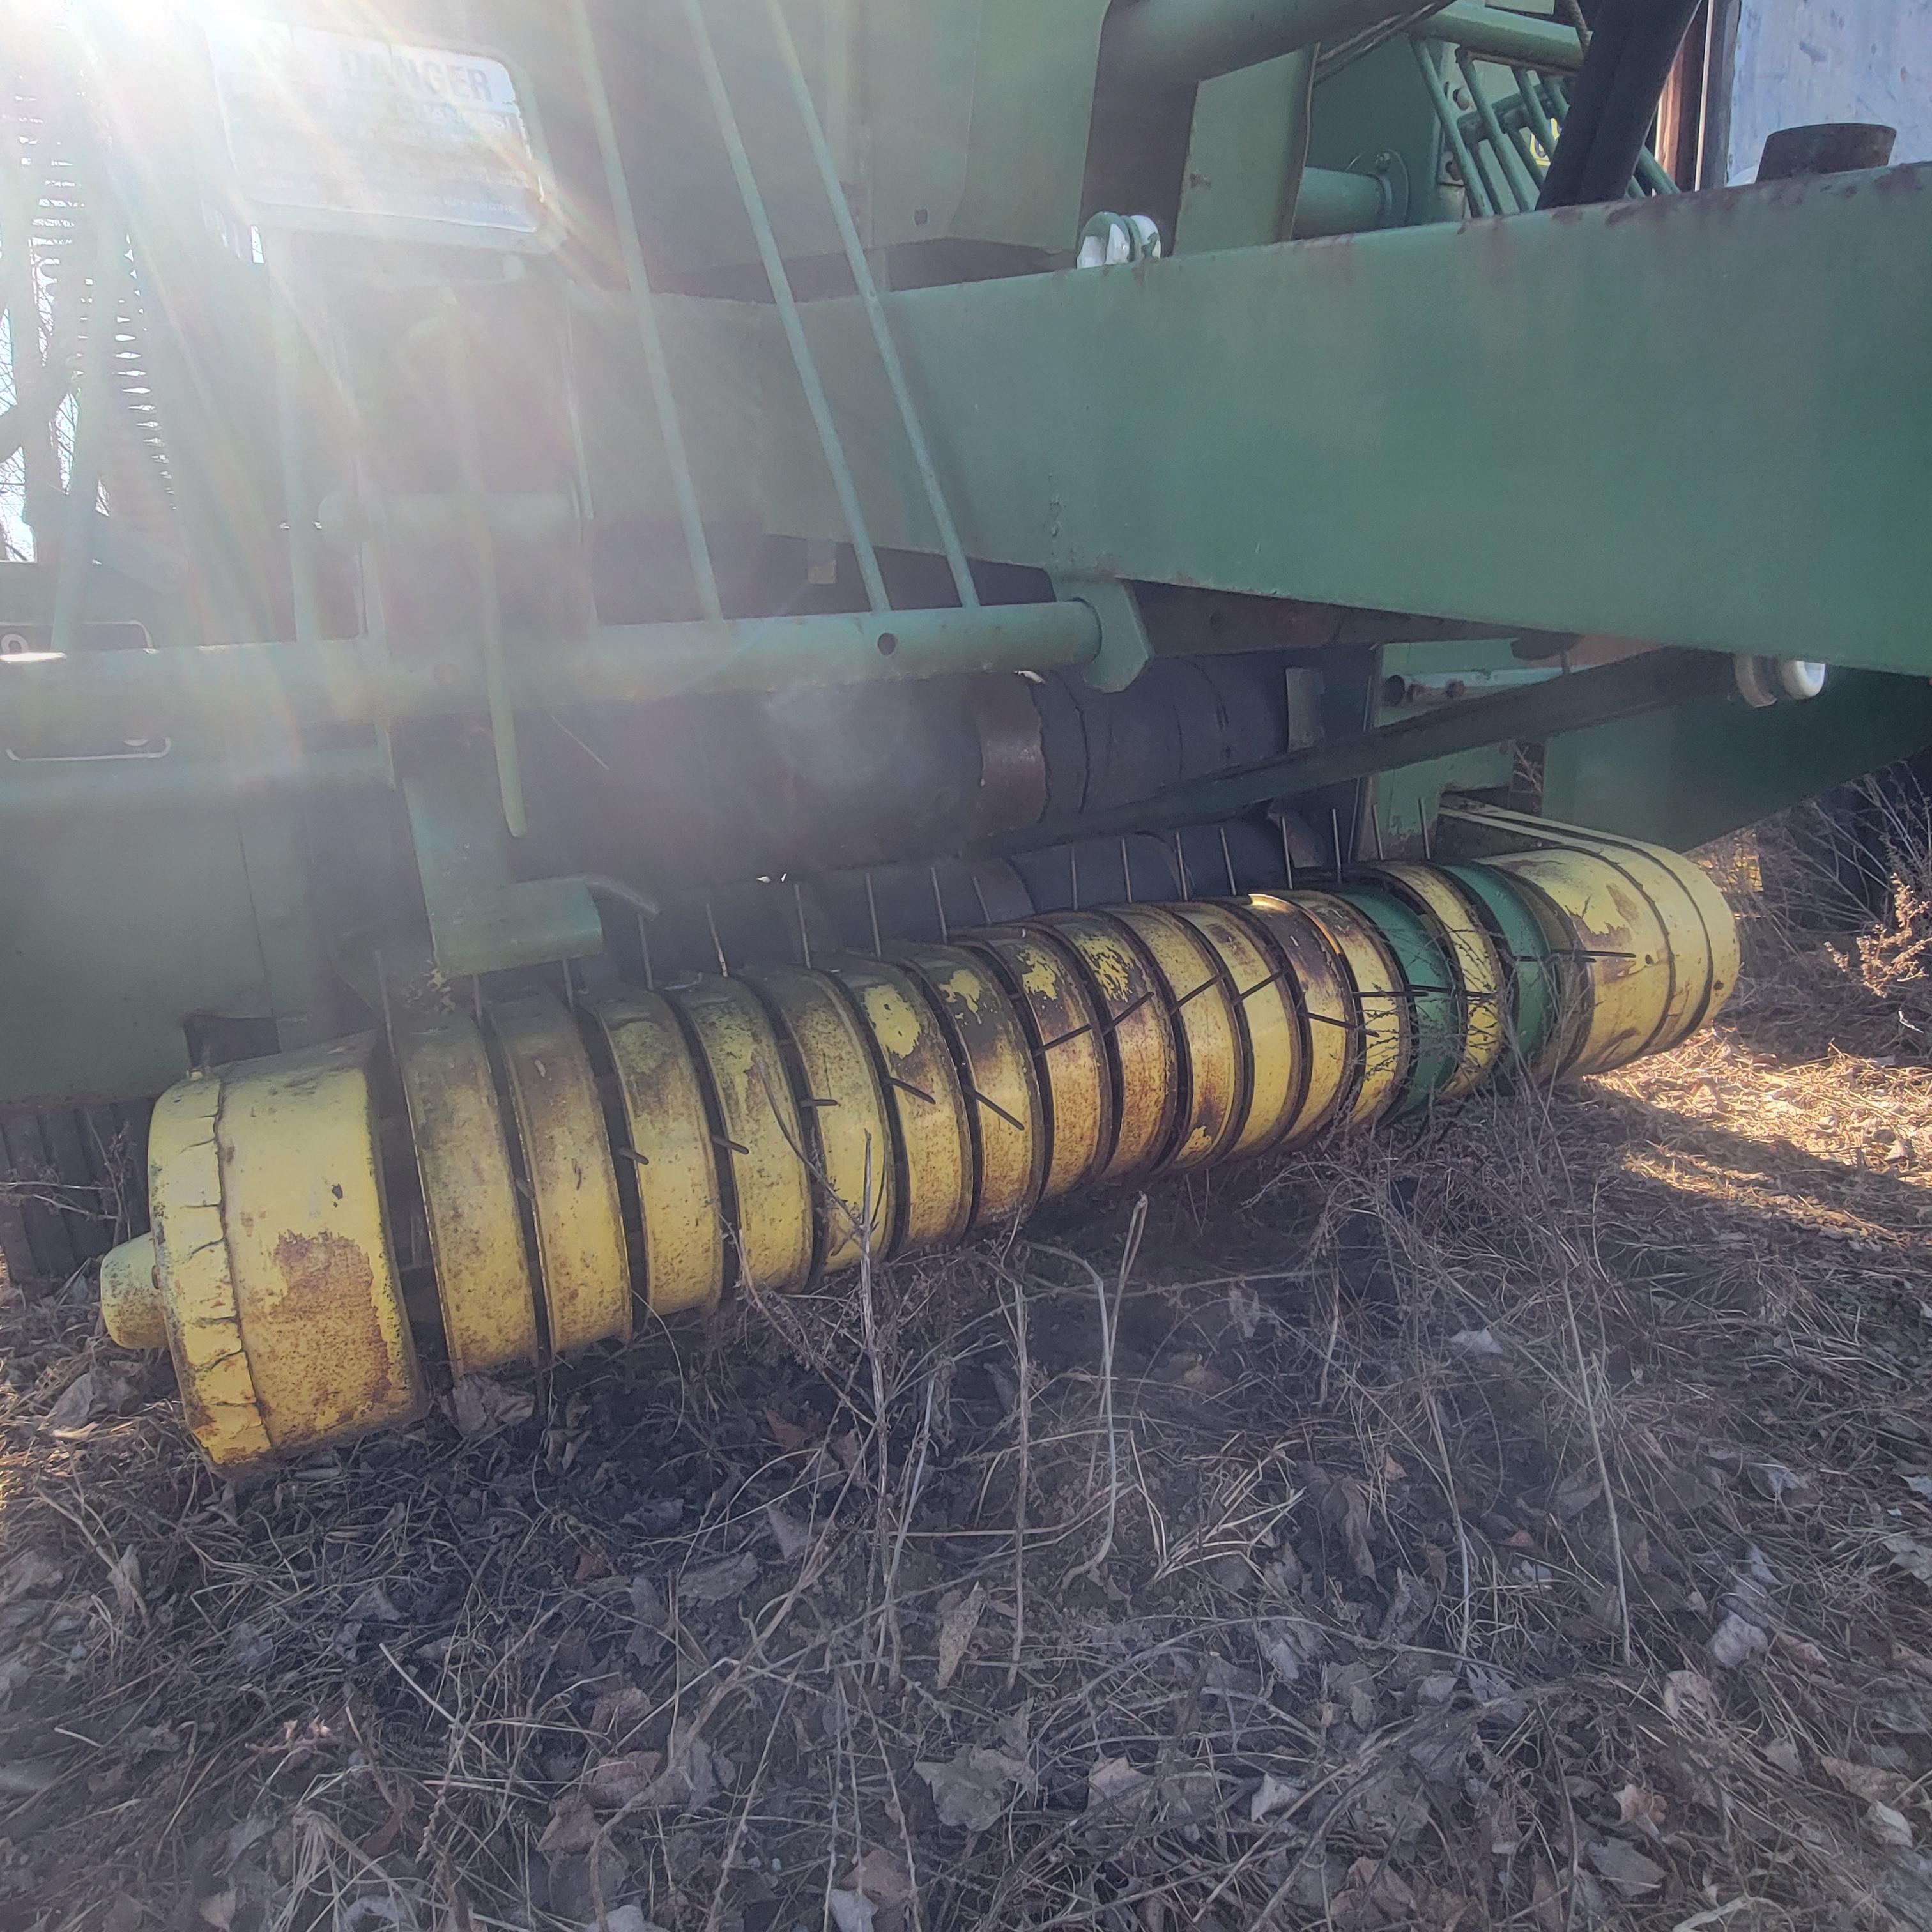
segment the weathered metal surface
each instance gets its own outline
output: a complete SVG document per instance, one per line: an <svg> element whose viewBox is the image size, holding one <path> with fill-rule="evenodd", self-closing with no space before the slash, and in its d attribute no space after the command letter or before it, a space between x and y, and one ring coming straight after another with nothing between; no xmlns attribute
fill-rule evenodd
<svg viewBox="0 0 1932 1932"><path fill-rule="evenodd" d="M1281 986L1290 994L1300 1023L1300 1044L1306 1059L1307 1076L1297 1105L1283 1119L1269 1150L1303 1146L1332 1124L1338 1109L1347 1102L1360 1050L1359 1020L1352 988L1336 946L1308 912L1289 899L1270 894L1251 896L1235 908L1244 921L1265 940Z"/></svg>
<svg viewBox="0 0 1932 1932"><path fill-rule="evenodd" d="M102 1316L110 1336L118 1346L136 1350L158 1350L168 1346L165 1310L157 1274L158 1254L152 1230L118 1245L101 1257L99 1276Z"/></svg>
<svg viewBox="0 0 1932 1932"><path fill-rule="evenodd" d="M1099 1010L1078 970L1059 944L1041 932L992 926L962 936L962 944L992 963L1026 1029L1046 1112L1048 1159L1042 1189L1043 1198L1058 1198L1092 1179L1110 1160L1114 1142L1117 1117Z"/></svg>
<svg viewBox="0 0 1932 1932"><path fill-rule="evenodd" d="M1529 1072L1542 1060L1557 1030L1559 988L1543 931L1520 897L1480 867L1450 865L1442 869L1467 896L1485 925L1503 970L1505 985L1502 1067L1508 1072Z"/></svg>
<svg viewBox="0 0 1932 1932"><path fill-rule="evenodd" d="M1039 567L1423 612L1514 628L1592 632L1922 671L1916 616L1932 599L1932 562L1916 519L1932 452L1932 404L1872 374L1922 365L1932 296L1932 166L1176 258L1126 270L1037 276L892 295L886 302L970 552ZM800 536L833 534L799 424L770 409L774 523ZM811 304L812 344L837 408L856 408L872 381L856 303ZM859 470L866 513L881 543L922 542L908 457L884 442ZM1480 516L1444 512L1443 462L1480 484ZM1630 559L1689 556L1696 571L1631 568ZM1848 328L1841 290L1859 288L1858 326Z"/></svg>
<svg viewBox="0 0 1932 1932"><path fill-rule="evenodd" d="M1248 1084L1247 1052L1235 998L1212 949L1189 923L1166 908L1136 905L1116 908L1112 915L1142 941L1160 974L1178 1051L1180 1105L1173 1136L1162 1165L1170 1172L1184 1172L1220 1157L1239 1137L1246 1115Z"/></svg>
<svg viewBox="0 0 1932 1932"><path fill-rule="evenodd" d="M810 1176L798 1111L772 1020L750 987L737 980L710 977L671 996L691 1027L718 1106L719 1167L729 1177L735 1216L734 1252L740 1283L760 1290L795 1291L809 1280L814 1251L814 1223Z"/></svg>
<svg viewBox="0 0 1932 1932"><path fill-rule="evenodd" d="M1187 922L1212 950L1238 1016L1237 1034L1244 1063L1244 1106L1228 1155L1243 1158L1277 1142L1292 1125L1306 1095L1310 1068L1288 978L1233 909L1218 904L1183 903L1171 909Z"/></svg>
<svg viewBox="0 0 1932 1932"><path fill-rule="evenodd" d="M717 1160L701 1073L676 1016L664 999L647 992L634 991L594 1002L589 1013L601 1033L613 1068L628 1144L616 1149L620 1192L626 1174L637 1204L642 1246L642 1285L646 1304L655 1316L716 1306L725 1286L725 1223L717 1178Z"/></svg>
<svg viewBox="0 0 1932 1932"><path fill-rule="evenodd" d="M427 1399L389 1245L380 1169L370 1070L376 1040L365 1035L318 1048L233 1065L214 1077L220 1093L212 1124L219 1192L221 1250L260 1427L276 1455L296 1454L415 1417Z"/></svg>
<svg viewBox="0 0 1932 1932"><path fill-rule="evenodd" d="M1412 1053L1408 1075L1402 1088L1396 1111L1406 1112L1442 1095L1465 1055L1464 1007L1454 968L1426 925L1408 904L1386 890L1351 883L1336 886L1334 896L1351 904L1373 925L1397 961L1402 999L1412 1030Z"/></svg>
<svg viewBox="0 0 1932 1932"><path fill-rule="evenodd" d="M406 1107L440 1299L445 1342L454 1373L459 1376L538 1359L540 1352L533 1283L502 1114L486 1044L473 1020L460 1016L398 1033L394 1054Z"/></svg>
<svg viewBox="0 0 1932 1932"><path fill-rule="evenodd" d="M824 974L780 968L759 974L759 989L774 1011L797 1061L802 1082L800 1117L815 1164L820 1267L828 1273L857 1264L868 1253L880 1258L890 1252L900 1192L885 1096L872 1050L850 1000Z"/></svg>
<svg viewBox="0 0 1932 1932"><path fill-rule="evenodd" d="M1394 862L1366 868L1368 874L1419 914L1454 972L1461 1012L1462 1045L1460 1063L1440 1093L1443 1099L1462 1098L1486 1078L1502 1056L1505 1042L1507 992L1501 959L1475 909L1440 869L1410 862Z"/></svg>
<svg viewBox="0 0 1932 1932"><path fill-rule="evenodd" d="M1180 1106L1180 1065L1174 1032L1153 964L1128 931L1102 914L1064 912L1042 916L1036 923L1064 944L1078 964L1098 1010L1100 1036L1106 1051L1117 1118L1112 1150L1094 1180L1097 1183L1138 1178L1152 1171L1171 1142Z"/></svg>
<svg viewBox="0 0 1932 1932"><path fill-rule="evenodd" d="M950 1032L963 1084L977 1174L973 1216L976 1226L1010 1221L1030 1208L1039 1198L1047 1166L1047 1132L1043 1102L1026 1035L1011 1003L986 962L958 947L906 948L896 957L911 971Z"/></svg>
<svg viewBox="0 0 1932 1932"><path fill-rule="evenodd" d="M1350 1131L1359 1131L1376 1124L1396 1108L1406 1090L1414 1060L1414 1027L1399 962L1383 935L1358 908L1330 892L1312 892L1297 894L1294 904L1317 927L1342 961L1350 996L1348 1024L1352 1040L1348 1084L1345 1090L1343 1123Z"/></svg>
<svg viewBox="0 0 1932 1932"><path fill-rule="evenodd" d="M602 1106L573 1012L548 995L533 995L490 1006L487 1016L503 1080L509 1094L535 1236L550 1348L566 1354L607 1340L628 1340L632 1325L630 1273L620 1209Z"/></svg>
<svg viewBox="0 0 1932 1932"><path fill-rule="evenodd" d="M917 1250L958 1240L971 1222L975 1186L973 1141L967 1101L938 1017L910 974L883 961L847 960L834 968L835 975L849 992L878 1054L895 1132L892 1143L902 1167L903 1218L895 1233L894 1246Z"/></svg>

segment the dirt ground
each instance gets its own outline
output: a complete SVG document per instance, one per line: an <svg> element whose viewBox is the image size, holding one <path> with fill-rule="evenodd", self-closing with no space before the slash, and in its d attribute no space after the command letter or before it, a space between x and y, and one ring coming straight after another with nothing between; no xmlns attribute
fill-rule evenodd
<svg viewBox="0 0 1932 1932"><path fill-rule="evenodd" d="M1750 978L1714 1033L1617 1078L1472 1102L1364 1146L1040 1215L1018 1238L797 1303L752 1304L599 1365L238 1489L203 1470L180 1429L169 1372L106 1343L87 1282L17 1294L0 1316L0 1932L298 1932L605 1926L616 1932L893 1932L971 1926L1730 1928L1931 1924L1932 1572L1932 992L1917 971L1916 901L1866 944L1789 944L1732 868L1750 917Z"/></svg>

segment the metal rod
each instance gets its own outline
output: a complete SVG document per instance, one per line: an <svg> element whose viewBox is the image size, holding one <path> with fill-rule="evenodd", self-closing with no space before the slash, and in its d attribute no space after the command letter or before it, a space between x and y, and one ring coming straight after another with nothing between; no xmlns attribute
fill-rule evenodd
<svg viewBox="0 0 1932 1932"><path fill-rule="evenodd" d="M584 0L569 0L578 52L639 338L703 615L715 620L722 616L722 604L660 328L655 296L646 268L608 96Z"/></svg>
<svg viewBox="0 0 1932 1932"><path fill-rule="evenodd" d="M1581 64L1583 50L1574 30L1550 20L1490 8L1481 0L1453 0L1428 21L1430 36L1464 46L1478 56L1508 63L1532 65L1544 72L1574 72Z"/></svg>
<svg viewBox="0 0 1932 1932"><path fill-rule="evenodd" d="M684 0L683 9L693 36L710 99L802 390L832 479L871 608L876 612L890 609L890 602L839 435L805 334L794 292L744 143L700 0Z"/></svg>
<svg viewBox="0 0 1932 1932"><path fill-rule="evenodd" d="M766 0L772 26L853 274L962 605L971 608L980 601L961 541L944 495L876 283L862 248L826 137L779 0Z"/></svg>
<svg viewBox="0 0 1932 1932"><path fill-rule="evenodd" d="M1412 37L1410 44L1464 185L1466 198L1476 216L1490 216L1496 212L1460 129L1459 115L1447 92L1437 65L1432 42Z"/></svg>
<svg viewBox="0 0 1932 1932"><path fill-rule="evenodd" d="M108 373L114 356L119 293L123 284L123 255L118 227L104 218L94 270L92 296L80 348L80 369L74 389L76 414L68 478L65 521L56 575L50 649L62 655L70 651L85 607L93 560L96 507L109 416L114 400Z"/></svg>
<svg viewBox="0 0 1932 1932"><path fill-rule="evenodd" d="M1533 88L1537 77L1531 70L1517 68L1514 72L1526 131L1532 136L1546 158L1541 164L1532 163L1540 178L1546 168L1547 158L1553 150L1555 138L1561 128L1552 129L1551 118Z"/></svg>
<svg viewBox="0 0 1932 1932"><path fill-rule="evenodd" d="M1467 49L1457 49L1456 64L1489 136L1489 140L1520 207L1526 211L1534 208L1538 191L1527 167L1504 131L1494 105L1476 74L1474 63Z"/></svg>

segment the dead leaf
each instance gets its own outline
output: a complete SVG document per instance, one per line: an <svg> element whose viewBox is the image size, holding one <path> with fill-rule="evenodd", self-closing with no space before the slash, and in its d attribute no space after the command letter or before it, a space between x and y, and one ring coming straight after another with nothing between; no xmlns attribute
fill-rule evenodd
<svg viewBox="0 0 1932 1932"><path fill-rule="evenodd" d="M1634 1784L1627 1784L1617 1794L1620 1822L1626 1824L1640 1821L1652 1827L1660 1828L1666 1820L1667 1803L1660 1794Z"/></svg>
<svg viewBox="0 0 1932 1932"><path fill-rule="evenodd" d="M1090 1811L1100 1809L1130 1811L1144 1808L1153 1794L1154 1779L1133 1766L1124 1755L1101 1758L1090 1768L1088 1780L1087 1809Z"/></svg>
<svg viewBox="0 0 1932 1932"><path fill-rule="evenodd" d="M1612 1839L1595 1841L1588 1848L1587 1856L1592 1866L1626 1899L1634 1899L1660 1887L1667 1874L1665 1869L1621 1840Z"/></svg>
<svg viewBox="0 0 1932 1932"><path fill-rule="evenodd" d="M873 1903L859 1892L835 1888L829 1892L828 1900L830 1914L838 1932L874 1932L876 1909Z"/></svg>
<svg viewBox="0 0 1932 1932"><path fill-rule="evenodd" d="M1506 1351L1487 1327L1479 1329L1464 1329L1450 1336L1448 1346L1453 1352L1466 1357L1501 1357Z"/></svg>
<svg viewBox="0 0 1932 1932"><path fill-rule="evenodd" d="M1715 1719L1719 1708L1716 1694L1708 1679L1696 1671L1682 1670L1668 1673L1664 1682L1663 1702L1665 1714L1672 1722L1707 1724Z"/></svg>
<svg viewBox="0 0 1932 1932"><path fill-rule="evenodd" d="M758 1559L752 1552L747 1550L722 1561L682 1572L677 1581L677 1593L682 1604L712 1604L736 1597L758 1577L760 1568Z"/></svg>
<svg viewBox="0 0 1932 1932"><path fill-rule="evenodd" d="M1794 1777L1801 1774L1802 1767L1801 1755L1794 1742L1789 1738L1778 1738L1763 1747L1762 1754L1767 1760L1787 1774Z"/></svg>
<svg viewBox="0 0 1932 1932"><path fill-rule="evenodd" d="M41 1419L40 1426L44 1431L56 1432L74 1429L86 1423L96 1412L96 1379L93 1370L85 1371L69 1384Z"/></svg>
<svg viewBox="0 0 1932 1932"><path fill-rule="evenodd" d="M1365 1498L1360 1486L1352 1480L1317 1470L1312 1472L1309 1487L1324 1524L1340 1532L1355 1574L1365 1580L1372 1580L1377 1574L1369 1540L1369 1526Z"/></svg>
<svg viewBox="0 0 1932 1932"><path fill-rule="evenodd" d="M215 1932L228 1932L238 1903L236 1889L231 1886L202 1898L197 1901L197 1915L207 1924L215 1928Z"/></svg>
<svg viewBox="0 0 1932 1932"><path fill-rule="evenodd" d="M571 1792L558 1801L538 1844L538 1850L548 1855L586 1852L598 1840L598 1828L588 1801L581 1792Z"/></svg>
<svg viewBox="0 0 1932 1932"><path fill-rule="evenodd" d="M1883 1546L1890 1554L1893 1564L1906 1571L1921 1582L1932 1586L1932 1550L1904 1532L1888 1534L1882 1539Z"/></svg>
<svg viewBox="0 0 1932 1932"><path fill-rule="evenodd" d="M61 1581L64 1574L63 1566L40 1552L31 1550L22 1552L0 1568L0 1608L10 1604L18 1600L48 1592Z"/></svg>
<svg viewBox="0 0 1932 1932"><path fill-rule="evenodd" d="M1774 1640L1780 1652L1804 1669L1819 1671L1828 1668L1828 1658L1818 1645L1780 1628L1773 1633Z"/></svg>
<svg viewBox="0 0 1932 1932"><path fill-rule="evenodd" d="M573 1582L580 1584L610 1576L614 1574L614 1568L607 1555L602 1550L587 1548L580 1551L573 1576Z"/></svg>
<svg viewBox="0 0 1932 1932"><path fill-rule="evenodd" d="M1304 1794L1300 1785L1276 1778L1271 1773L1264 1773L1260 1786L1250 1799L1249 1814L1250 1822L1260 1823L1278 1811L1283 1811L1299 1802Z"/></svg>
<svg viewBox="0 0 1932 1932"><path fill-rule="evenodd" d="M937 1687L942 1690L950 1685L966 1656L986 1602L984 1585L976 1582L970 1592L952 1603L942 1614L938 1639Z"/></svg>
<svg viewBox="0 0 1932 1932"><path fill-rule="evenodd" d="M875 1905L888 1907L908 1904L912 1897L912 1887L907 1873L897 1858L883 1848L872 1847L856 1862L844 1880L846 1886L863 1894Z"/></svg>
<svg viewBox="0 0 1932 1932"><path fill-rule="evenodd" d="M1600 1472L1592 1464L1573 1472L1558 1484L1550 1498L1550 1512L1561 1521L1568 1522L1581 1514L1603 1494L1604 1485Z"/></svg>
<svg viewBox="0 0 1932 1932"><path fill-rule="evenodd" d="M138 1550L130 1545L108 1569L108 1579L123 1617L138 1622L146 1618L146 1606L142 1594L142 1573Z"/></svg>
<svg viewBox="0 0 1932 1932"><path fill-rule="evenodd" d="M471 1375L457 1379L450 1396L450 1413L460 1434L471 1440L484 1439L528 1420L535 1412L535 1395L531 1390L506 1384L489 1376Z"/></svg>
<svg viewBox="0 0 1932 1932"><path fill-rule="evenodd" d="M1833 1756L1821 1756L1819 1762L1828 1775L1849 1793L1870 1804L1894 1804L1908 1788L1909 1781L1904 1775Z"/></svg>
<svg viewBox="0 0 1932 1932"><path fill-rule="evenodd" d="M589 1771L585 1784L591 1803L601 1808L614 1809L644 1798L650 1793L663 1768L663 1754L654 1750L621 1754L601 1760Z"/></svg>
<svg viewBox="0 0 1932 1932"><path fill-rule="evenodd" d="M1863 1820L1867 1831L1876 1842L1891 1849L1910 1850L1915 1842L1912 1828L1904 1815L1889 1804L1875 1802L1868 1804Z"/></svg>
<svg viewBox="0 0 1932 1932"><path fill-rule="evenodd" d="M804 1555L811 1545L810 1528L775 1502L767 1505L765 1513L767 1525L783 1561L794 1562Z"/></svg>
<svg viewBox="0 0 1932 1932"><path fill-rule="evenodd" d="M808 1447L810 1438L807 1430L778 1415L774 1410L768 1408L764 1412L765 1420L775 1441L787 1453L797 1453Z"/></svg>
<svg viewBox="0 0 1932 1932"><path fill-rule="evenodd" d="M14 1760L0 1762L0 1795L28 1797L40 1795L58 1781L61 1772L57 1760L50 1757Z"/></svg>
<svg viewBox="0 0 1932 1932"><path fill-rule="evenodd" d="M1721 1668L1734 1669L1765 1653L1769 1645L1766 1630L1730 1611L1708 1641L1707 1647L1713 1663Z"/></svg>
<svg viewBox="0 0 1932 1932"><path fill-rule="evenodd" d="M980 1747L962 1748L950 1762L918 1762L914 1768L930 1788L940 1823L974 1832L989 1829L1005 1812L1013 1790L1028 1776L1027 1768L1006 1754Z"/></svg>

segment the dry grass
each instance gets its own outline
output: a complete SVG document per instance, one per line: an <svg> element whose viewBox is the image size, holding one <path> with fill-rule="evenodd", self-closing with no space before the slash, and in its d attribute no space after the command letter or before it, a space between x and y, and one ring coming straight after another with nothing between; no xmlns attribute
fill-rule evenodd
<svg viewBox="0 0 1932 1932"><path fill-rule="evenodd" d="M1906 891L1892 927L1858 945L1797 944L1750 895L1754 977L1715 1033L1615 1079L1473 1103L1364 1148L1042 1216L1010 1244L890 1270L838 1300L754 1305L546 1386L468 1438L447 1418L238 1492L202 1472L178 1429L167 1375L106 1345L82 1282L5 1311L7 1444L0 1474L0 1928L244 1932L655 1924L680 1932L1072 1925L1749 1928L1932 1924L1932 1598L1931 1100Z"/></svg>

